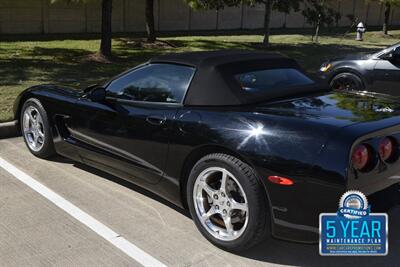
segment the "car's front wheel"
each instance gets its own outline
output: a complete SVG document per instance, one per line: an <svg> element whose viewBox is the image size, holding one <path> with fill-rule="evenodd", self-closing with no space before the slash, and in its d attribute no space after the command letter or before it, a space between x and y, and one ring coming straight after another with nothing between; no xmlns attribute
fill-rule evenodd
<svg viewBox="0 0 400 267"><path fill-rule="evenodd" d="M21 112L21 116L20 120L21 126L21 131L25 142L27 146L31 153L38 157L43 158L48 158L55 155L55 151L52 136L46 111L45 110L39 100L34 98L31 98L26 101L23 106Z"/></svg>
<svg viewBox="0 0 400 267"><path fill-rule="evenodd" d="M188 181L187 192L189 208L193 219L200 232L211 242L219 247L231 251L239 251L247 249L262 241L270 232L270 222L269 209L265 192L254 170L247 164L232 156L224 154L212 154L202 158L193 168Z"/></svg>
<svg viewBox="0 0 400 267"><path fill-rule="evenodd" d="M330 85L332 89L337 90L355 90L359 91L364 90L363 82L359 76L355 74L347 72L343 72L345 73L340 73L335 76L331 81Z"/></svg>

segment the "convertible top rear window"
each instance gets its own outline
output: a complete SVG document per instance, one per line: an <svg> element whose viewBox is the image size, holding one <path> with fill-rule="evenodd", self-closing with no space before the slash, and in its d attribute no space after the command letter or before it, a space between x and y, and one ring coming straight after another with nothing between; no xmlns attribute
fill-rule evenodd
<svg viewBox="0 0 400 267"><path fill-rule="evenodd" d="M314 85L315 83L314 81L298 70L294 68L279 68L275 69L269 69L247 72L235 75L235 78L239 83L242 89L247 92L257 92L273 90L283 90L291 88L298 87Z"/></svg>

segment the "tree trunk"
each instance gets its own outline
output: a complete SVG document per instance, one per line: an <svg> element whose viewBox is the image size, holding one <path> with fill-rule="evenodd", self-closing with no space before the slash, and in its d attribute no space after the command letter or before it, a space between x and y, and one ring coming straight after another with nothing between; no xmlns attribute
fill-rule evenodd
<svg viewBox="0 0 400 267"><path fill-rule="evenodd" d="M320 13L319 12L318 17L316 25L315 34L315 38L314 38L316 43L320 42L319 41L319 31L321 26L322 20L322 14L321 12L324 12L321 10L324 10L325 0L321 0L320 5Z"/></svg>
<svg viewBox="0 0 400 267"><path fill-rule="evenodd" d="M320 21L318 21L316 25L314 38L313 39L317 44L319 41L319 35L320 25Z"/></svg>
<svg viewBox="0 0 400 267"><path fill-rule="evenodd" d="M112 34L112 0L102 0L102 23L100 53L102 55L107 58L111 56Z"/></svg>
<svg viewBox="0 0 400 267"><path fill-rule="evenodd" d="M382 30L385 35L389 34L388 33L389 20L391 8L391 4L387 2L385 5L384 20L383 28Z"/></svg>
<svg viewBox="0 0 400 267"><path fill-rule="evenodd" d="M147 37L147 41L152 43L156 40L154 24L154 0L146 0L145 14L146 18L146 25Z"/></svg>
<svg viewBox="0 0 400 267"><path fill-rule="evenodd" d="M321 25L321 14L319 14L318 17L318 19L316 23L315 34L313 39L314 39L317 44L319 41L319 33Z"/></svg>
<svg viewBox="0 0 400 267"><path fill-rule="evenodd" d="M270 24L271 18L272 6L273 0L266 0L265 3L265 7L264 26L264 34L263 43L264 47L269 47L270 43L269 41L270 31Z"/></svg>

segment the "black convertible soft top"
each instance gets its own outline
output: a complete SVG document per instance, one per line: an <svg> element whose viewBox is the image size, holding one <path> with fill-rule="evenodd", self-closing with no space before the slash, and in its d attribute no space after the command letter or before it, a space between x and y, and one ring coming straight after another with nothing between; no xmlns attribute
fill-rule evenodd
<svg viewBox="0 0 400 267"><path fill-rule="evenodd" d="M257 94L245 92L234 78L235 74L265 69L284 68L294 68L302 71L296 61L280 54L254 51L230 50L224 50L222 51L198 52L191 52L170 54L157 57L150 60L150 63L170 63L190 66L196 68L196 72L194 76L184 101L184 105L199 106L214 106L241 105L264 101L270 99L284 96L288 94L299 93L306 91L310 91L311 87L294 88L290 90L279 90L263 92Z"/></svg>
<svg viewBox="0 0 400 267"><path fill-rule="evenodd" d="M150 60L152 63L157 62L173 63L192 66L198 68L209 66L215 66L228 63L245 61L246 60L253 60L262 58L265 59L286 59L287 57L277 53L271 53L259 51L232 50L221 50L219 51L207 51L195 52L173 53L155 57Z"/></svg>

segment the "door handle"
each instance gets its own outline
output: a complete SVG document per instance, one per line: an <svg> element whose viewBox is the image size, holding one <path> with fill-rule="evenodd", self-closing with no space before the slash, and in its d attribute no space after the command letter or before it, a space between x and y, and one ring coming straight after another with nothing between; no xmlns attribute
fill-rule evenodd
<svg viewBox="0 0 400 267"><path fill-rule="evenodd" d="M146 118L146 120L147 122L153 125L159 126L165 123L166 121L166 117L161 115L162 116L158 115L151 115Z"/></svg>

